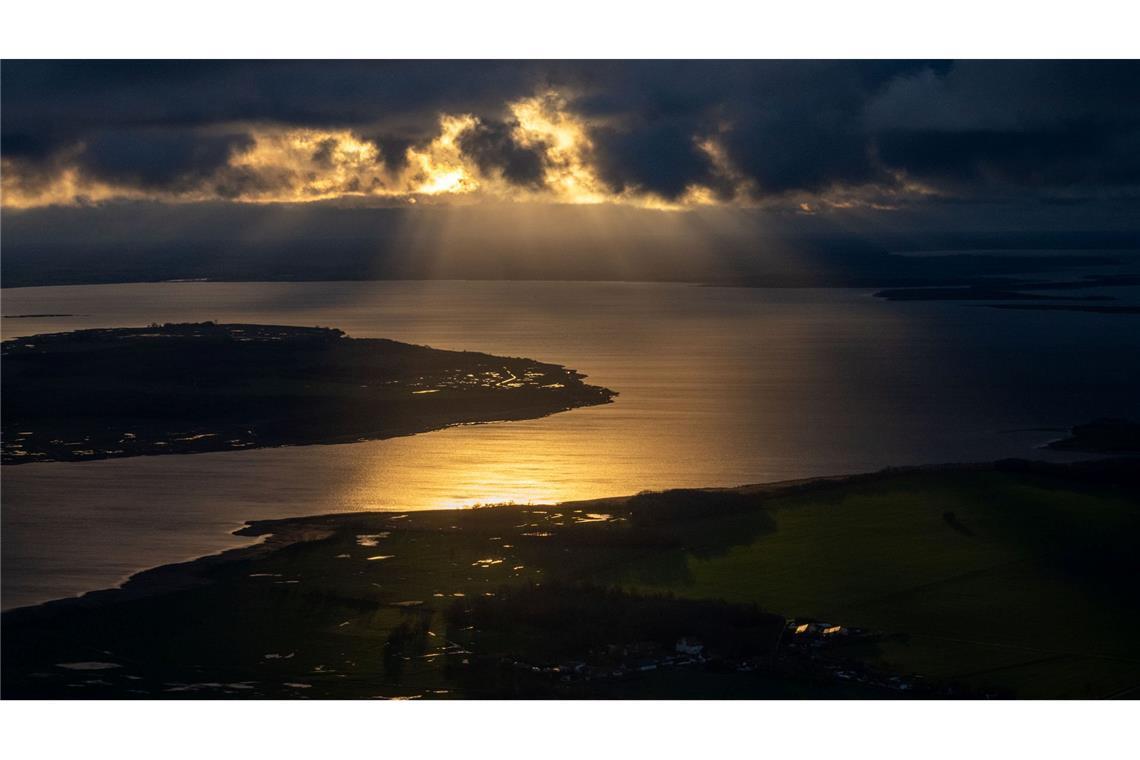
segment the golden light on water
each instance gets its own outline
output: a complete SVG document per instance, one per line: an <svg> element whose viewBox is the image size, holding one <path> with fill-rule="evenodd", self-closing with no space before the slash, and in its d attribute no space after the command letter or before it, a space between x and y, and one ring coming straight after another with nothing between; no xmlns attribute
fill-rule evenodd
<svg viewBox="0 0 1140 760"><path fill-rule="evenodd" d="M557 463L552 460L547 473L545 463L527 462L513 462L491 456L484 450L471 450L470 462L464 463L459 456L449 459L445 472L422 496L423 501L416 505L416 509L459 509L492 505L544 505L576 500L599 495L585 492L554 473ZM358 504L381 503L390 496L389 474L383 461L377 461L377 467L360 467L355 480L343 495L344 500ZM386 453L378 450L377 457ZM540 471L533 471L537 465Z"/></svg>
<svg viewBox="0 0 1140 760"><path fill-rule="evenodd" d="M919 453L932 461L957 435L930 437L929 393L896 395L895 389L941 377L915 346L935 345L947 336L923 332L923 324L862 294L622 283L444 282L427 280L390 282L276 283L182 283L15 289L5 295L7 313L77 315L72 317L5 320L6 337L90 326L88 314L101 314L107 325L138 325L153 320L337 325L355 337L389 338L444 349L470 349L564 363L588 374L588 381L620 392L614 404L581 408L543 418L454 428L388 440L332 446L261 448L249 452L131 458L90 463L19 466L4 474L6 526L22 526L29 594L42 599L74 592L77 566L86 589L107 586L133 570L235 546L250 539L231 535L245 520L355 511L470 507L486 503L547 504L633 494L643 489L738 484L870 469L910 456L926 440L936 441ZM522 242L571 222L589 234L588 246L640 218L655 231L695 243L702 216L730 213L720 209L683 214L657 214L603 206L535 207L532 220L518 208L453 208L439 215L448 228L434 231L425 216L421 233L449 251L472 223L516 228ZM903 402L908 410L874 448L856 445L866 429L880 431L886 410ZM46 520L23 520L44 503L57 505ZM991 418L988 409L960 417L971 426ZM960 337L971 345L975 332L964 327ZM859 346L859 351L836 351L835 346Z"/></svg>

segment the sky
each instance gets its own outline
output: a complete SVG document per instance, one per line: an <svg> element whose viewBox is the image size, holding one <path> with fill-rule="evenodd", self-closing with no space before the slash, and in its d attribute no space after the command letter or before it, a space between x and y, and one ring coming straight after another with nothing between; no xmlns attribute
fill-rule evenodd
<svg viewBox="0 0 1140 760"><path fill-rule="evenodd" d="M343 236L333 224L350 229L355 239L408 240L414 230L462 226L464 242L571 249L632 235L643 242L663 235L697 248L711 236L897 234L945 230L974 232L1136 230L1140 192L1140 63L1126 61L5 61L0 71L0 171L5 248L20 255L36 245L208 240L239 245Z"/></svg>

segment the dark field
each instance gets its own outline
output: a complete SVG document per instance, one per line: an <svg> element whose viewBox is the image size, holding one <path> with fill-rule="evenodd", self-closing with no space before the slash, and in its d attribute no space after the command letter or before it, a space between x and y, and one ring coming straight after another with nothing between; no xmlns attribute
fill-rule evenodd
<svg viewBox="0 0 1140 760"><path fill-rule="evenodd" d="M583 382L581 374L558 365L472 352L445 351L379 339L353 339L332 328L198 323L154 325L148 328L98 329L27 337L3 342L3 464L51 461L78 461L146 455L234 450L270 446L344 442L405 435L463 423L537 417L580 406L607 403L615 393Z"/></svg>
<svg viewBox="0 0 1140 760"><path fill-rule="evenodd" d="M4 697L639 697L1102 697L1131 695L1140 684L1140 655L1134 643L1140 612L1135 584L1140 515L1134 460L1065 466L1023 463L919 469L728 490L682 491L547 507L496 507L457 511L336 515L253 524L245 533L272 536L266 544L138 575L125 588L3 615Z"/></svg>

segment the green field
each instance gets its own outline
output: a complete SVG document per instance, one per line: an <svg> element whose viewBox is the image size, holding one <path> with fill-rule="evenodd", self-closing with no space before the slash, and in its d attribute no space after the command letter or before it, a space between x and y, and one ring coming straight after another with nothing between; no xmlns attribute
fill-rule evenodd
<svg viewBox="0 0 1140 760"><path fill-rule="evenodd" d="M1069 484L1048 478L990 471L905 474L863 484L770 499L765 504L778 528L716 557L687 556L685 578L667 583L636 583L641 589L668 590L680 595L755 603L791 617L811 617L899 634L883 641L871 657L889 667L988 688L1007 689L1020 696L1106 696L1140 684L1140 658L1135 635L1140 619L1137 593L1133 584L1140 510L1135 493Z"/></svg>

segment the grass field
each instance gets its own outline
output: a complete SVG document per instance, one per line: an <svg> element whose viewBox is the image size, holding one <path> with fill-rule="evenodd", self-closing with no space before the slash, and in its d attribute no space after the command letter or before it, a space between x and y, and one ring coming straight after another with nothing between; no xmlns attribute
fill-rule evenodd
<svg viewBox="0 0 1140 760"><path fill-rule="evenodd" d="M903 474L869 483L768 500L765 505L776 521L777 529L713 558L686 557L686 578L665 584L636 583L641 589L670 591L687 596L753 603L792 617L811 617L893 633L869 656L889 667L988 688L1007 689L1021 696L1106 696L1140 683L1140 658L1135 635L1140 619L1137 593L1132 583L1140 514L1135 493L1070 485L1025 475L989 471Z"/></svg>

